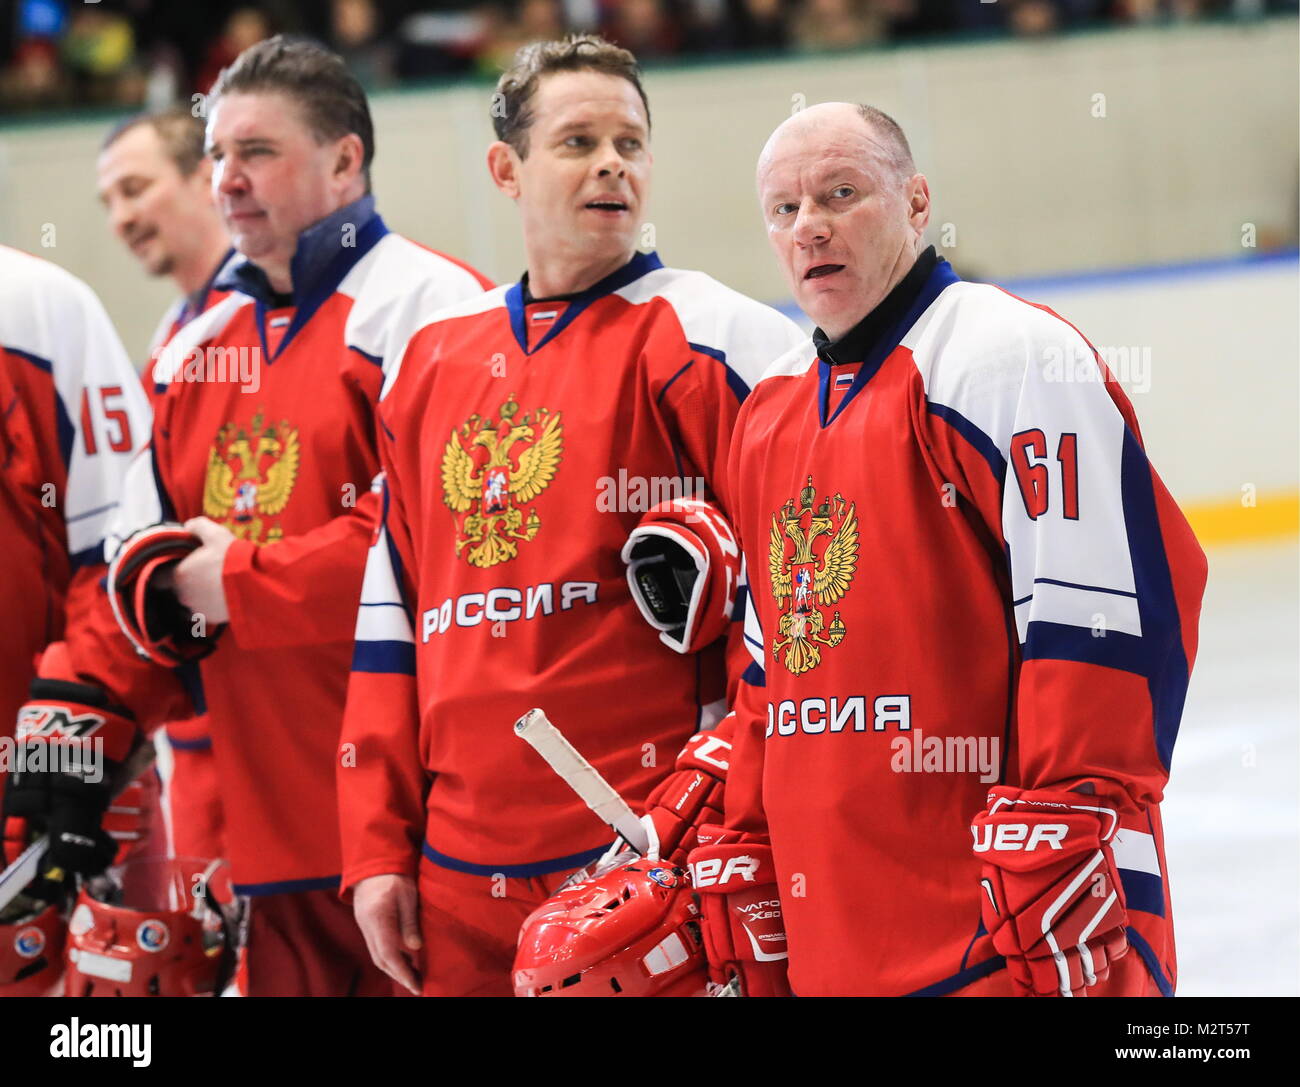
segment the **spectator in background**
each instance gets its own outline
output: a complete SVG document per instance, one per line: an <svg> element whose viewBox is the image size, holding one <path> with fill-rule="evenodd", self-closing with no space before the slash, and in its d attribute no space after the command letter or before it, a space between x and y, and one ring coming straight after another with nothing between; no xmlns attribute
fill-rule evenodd
<svg viewBox="0 0 1300 1087"><path fill-rule="evenodd" d="M0 76L0 102L7 111L47 108L64 105L73 99L72 83L60 65L55 45L47 40L34 38L23 42L16 50L13 62Z"/></svg>
<svg viewBox="0 0 1300 1087"><path fill-rule="evenodd" d="M603 34L607 39L637 55L642 60L672 55L680 51L681 43L680 24L668 16L663 0L617 0L606 9L603 24Z"/></svg>
<svg viewBox="0 0 1300 1087"><path fill-rule="evenodd" d="M857 0L804 0L802 7L797 11L792 24L794 46L799 50L812 51L829 51L854 49L882 40L885 34L885 24L882 18L867 9Z"/></svg>
<svg viewBox="0 0 1300 1087"><path fill-rule="evenodd" d="M230 66L238 56L251 46L272 36L274 30L267 15L256 7L242 7L232 12L226 22L223 33L209 48L200 72L196 86L199 91L206 94L223 68Z"/></svg>
<svg viewBox="0 0 1300 1087"><path fill-rule="evenodd" d="M342 58L361 84L368 88L381 87L392 84L394 76L394 52L391 43L382 37L381 15L373 0L331 0L330 46Z"/></svg>
<svg viewBox="0 0 1300 1087"><path fill-rule="evenodd" d="M560 0L523 0L514 19L503 5L496 3L484 4L478 10L484 21L483 45L478 54L478 68L482 73L497 76L511 64L518 49L528 42L543 40L557 40L563 38L566 31L566 16Z"/></svg>
<svg viewBox="0 0 1300 1087"><path fill-rule="evenodd" d="M735 48L772 51L786 49L790 41L789 15L790 5L784 0L727 0Z"/></svg>
<svg viewBox="0 0 1300 1087"><path fill-rule="evenodd" d="M1056 3L1051 0L1015 0L1008 8L1008 28L1019 37L1035 37L1049 34L1059 29L1061 13Z"/></svg>
<svg viewBox="0 0 1300 1087"><path fill-rule="evenodd" d="M134 64L135 40L131 23L125 16L100 10L95 7L82 7L73 14L61 43L62 60L72 79L79 100L96 104L137 104L143 99L143 79Z"/></svg>

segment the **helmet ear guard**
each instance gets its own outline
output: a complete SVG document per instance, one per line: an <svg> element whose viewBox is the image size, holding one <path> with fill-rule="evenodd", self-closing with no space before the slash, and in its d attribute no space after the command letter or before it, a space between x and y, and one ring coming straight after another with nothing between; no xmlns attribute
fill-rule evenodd
<svg viewBox="0 0 1300 1087"><path fill-rule="evenodd" d="M62 973L66 927L64 902L48 902L20 895L0 915L0 996L39 996L47 993L58 981Z"/></svg>
<svg viewBox="0 0 1300 1087"><path fill-rule="evenodd" d="M119 626L139 655L165 667L172 667L203 658L213 651L224 624L209 633L195 634L194 617L181 603L169 586L165 587L159 575L171 569L187 555L201 546L200 540L177 523L167 522L142 528L124 541L108 566L107 589L114 616Z"/></svg>
<svg viewBox="0 0 1300 1087"><path fill-rule="evenodd" d="M527 918L521 929L513 975L516 996L706 996L707 966L699 922L699 912L687 875L680 869L624 854L609 868L594 875L581 872Z"/></svg>

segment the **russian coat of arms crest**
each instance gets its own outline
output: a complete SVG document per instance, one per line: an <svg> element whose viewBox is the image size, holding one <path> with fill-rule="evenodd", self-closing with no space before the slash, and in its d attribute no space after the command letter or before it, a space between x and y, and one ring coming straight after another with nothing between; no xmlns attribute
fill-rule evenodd
<svg viewBox="0 0 1300 1087"><path fill-rule="evenodd" d="M833 611L828 624L826 612L850 589L858 555L856 504L849 504L839 492L818 502L811 474L796 500L790 498L773 516L770 528L769 565L771 591L781 613L771 647L773 655L795 676L815 668L821 662L823 649L839 646L847 632L838 610Z"/></svg>
<svg viewBox="0 0 1300 1087"><path fill-rule="evenodd" d="M441 467L444 501L456 518L455 550L472 566L485 568L516 558L521 543L532 541L541 529L541 518L533 502L554 480L563 452L563 431L560 414L541 408L522 414L513 393L500 407L499 419L474 413L461 427L454 429L445 447Z"/></svg>
<svg viewBox="0 0 1300 1087"><path fill-rule="evenodd" d="M267 422L263 411L259 410L248 427L230 421L219 428L209 455L203 494L203 512L212 520L225 525L236 537L262 544L281 539L284 534L278 518L287 506L296 481L300 457L299 431L286 420Z"/></svg>

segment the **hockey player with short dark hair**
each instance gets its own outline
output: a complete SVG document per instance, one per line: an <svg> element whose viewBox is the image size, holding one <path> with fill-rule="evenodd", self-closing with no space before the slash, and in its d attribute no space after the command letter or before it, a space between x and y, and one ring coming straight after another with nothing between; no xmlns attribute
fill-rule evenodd
<svg viewBox="0 0 1300 1087"><path fill-rule="evenodd" d="M793 322L698 272L665 268L655 253L638 251L651 174L650 121L633 56L595 37L527 45L499 83L492 113L499 139L487 151L492 182L519 207L528 266L523 279L420 321L379 402L380 444L386 479L384 518L367 567L338 776L345 873L375 961L409 988L430 995L510 995L519 925L569 874L605 852L609 833L510 727L525 710L539 705L628 802L647 811L660 857L684 859L698 819L719 814L727 743L712 731L728 697L723 648L736 582L647 624L632 593L622 555L654 586L641 606L657 614L677 580L652 573L669 535L696 570L739 567L720 482L739 405L765 365L802 338Z"/></svg>
<svg viewBox="0 0 1300 1087"><path fill-rule="evenodd" d="M770 241L799 304L820 328L770 368L742 409L731 459L733 517L749 570L752 682L740 684L724 827L703 827L690 861L716 980L769 991L782 972L796 995L1171 995L1177 976L1160 804L1194 655L1207 562L1187 523L1149 462L1130 403L1083 336L1059 315L990 286L964 282L921 240L930 215L930 192L897 125L874 109L833 102L806 109L778 127L758 160L758 190ZM1065 380L1061 360L1084 366L1090 380Z"/></svg>
<svg viewBox="0 0 1300 1087"><path fill-rule="evenodd" d="M223 799L234 891L248 897L247 995L389 995L393 985L371 964L351 914L337 898L340 867L334 792L334 760L345 695L356 605L378 501L369 488L378 467L373 409L386 373L398 356L393 334L404 306L435 308L480 294L487 281L462 264L390 232L376 211L367 175L375 149L365 94L337 56L310 42L273 38L250 47L221 75L207 101L207 143L221 215L243 260L232 262L216 284L232 293L178 330L154 373L159 385L151 447L132 464L114 531L120 541L109 583L128 587L110 599L141 651L158 661L197 660ZM141 667L100 593L93 609L75 618L85 632L102 632L100 648L42 668L43 676L62 682L62 704L69 714L93 717L113 759L121 759L143 730L183 713L189 702L173 670ZM79 832L64 849L68 869L95 871L104 861L94 850L99 794L86 782L51 783L33 774L23 805L53 826L72 818ZM132 532L158 522L185 522L179 527Z"/></svg>

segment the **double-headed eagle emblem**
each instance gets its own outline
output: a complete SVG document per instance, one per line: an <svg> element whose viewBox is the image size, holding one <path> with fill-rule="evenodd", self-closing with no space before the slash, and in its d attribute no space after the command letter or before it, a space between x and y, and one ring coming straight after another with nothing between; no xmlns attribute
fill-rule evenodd
<svg viewBox="0 0 1300 1087"><path fill-rule="evenodd" d="M263 411L259 410L248 429L233 422L226 423L218 431L209 456L203 492L203 512L211 519L226 526L236 537L262 544L280 539L285 534L277 519L287 506L297 478L300 456L299 431L284 420L267 424Z"/></svg>
<svg viewBox="0 0 1300 1087"><path fill-rule="evenodd" d="M769 569L772 595L782 611L771 647L773 655L795 676L816 667L821 661L822 647L838 647L847 632L837 609L829 625L823 610L838 601L850 588L858 557L858 536L855 504L848 504L840 493L825 498L814 508L816 493L811 474L799 494L798 507L792 498L773 516L770 531ZM786 555L792 544L793 554Z"/></svg>
<svg viewBox="0 0 1300 1087"><path fill-rule="evenodd" d="M455 549L472 566L486 568L517 557L520 542L533 541L542 525L536 507L528 507L554 480L563 452L563 431L560 414L540 407L519 417L519 406L512 393L500 408L500 421L474 413L465 424L453 431L444 451L441 468L445 503L457 518Z"/></svg>

